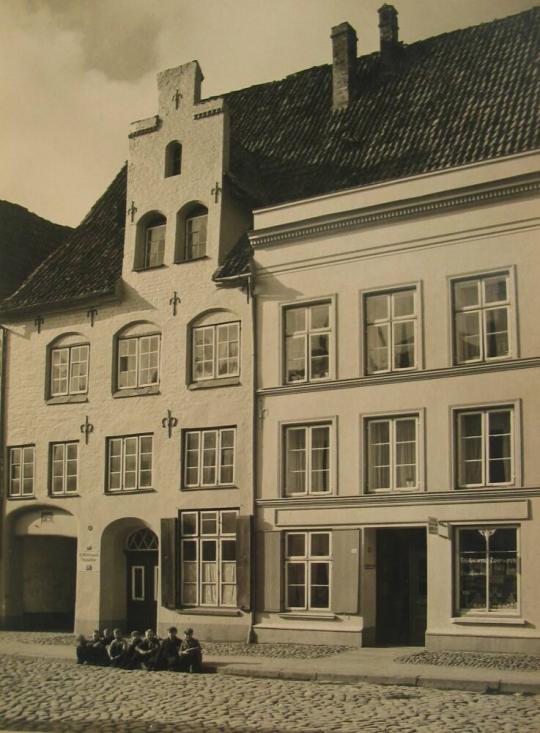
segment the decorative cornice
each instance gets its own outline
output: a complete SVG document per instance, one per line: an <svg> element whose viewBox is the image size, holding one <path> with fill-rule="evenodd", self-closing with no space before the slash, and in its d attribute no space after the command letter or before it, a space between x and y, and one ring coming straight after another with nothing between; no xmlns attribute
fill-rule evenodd
<svg viewBox="0 0 540 733"><path fill-rule="evenodd" d="M497 182L489 188L478 186L445 196L431 197L422 197L409 204L396 203L387 205L378 205L362 210L297 222L279 227L249 233L250 242L254 248L261 248L290 241L323 236L331 233L352 230L367 226L371 226L384 222L393 221L434 214L449 210L466 208L504 199L530 195L540 191L540 177L513 183Z"/></svg>
<svg viewBox="0 0 540 733"><path fill-rule="evenodd" d="M221 114L224 112L223 107L217 107L201 112L193 114L193 120L197 120Z"/></svg>
<svg viewBox="0 0 540 733"><path fill-rule="evenodd" d="M374 507L387 506L423 506L427 504L453 504L488 503L524 500L534 497L540 497L540 487L520 488L506 488L498 489L489 487L480 489L459 489L443 492L433 492L427 491L412 493L359 494L355 496L297 497L293 498L257 499L255 504L261 508L274 508L283 510L303 508L304 509Z"/></svg>
<svg viewBox="0 0 540 733"><path fill-rule="evenodd" d="M155 114L155 116L146 120L140 121L141 127L136 129L132 132L128 134L128 138L130 139L150 133L157 131L161 125L161 120L159 116ZM139 123L131 123L135 125Z"/></svg>
<svg viewBox="0 0 540 733"><path fill-rule="evenodd" d="M274 396L290 394L374 386L395 383L458 377L487 373L540 367L540 357L531 357L531 358L507 360L498 362L469 365L454 366L437 369L413 371L402 373L392 373L376 376L367 376L338 380L334 380L305 384L284 385L277 387L257 389L258 396Z"/></svg>

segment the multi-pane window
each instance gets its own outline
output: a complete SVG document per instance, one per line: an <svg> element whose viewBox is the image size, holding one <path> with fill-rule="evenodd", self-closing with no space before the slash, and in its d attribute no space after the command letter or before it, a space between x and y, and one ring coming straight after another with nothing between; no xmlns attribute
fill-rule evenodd
<svg viewBox="0 0 540 733"><path fill-rule="evenodd" d="M64 443L57 443L51 444L51 468L50 489L51 495L63 495L76 493L78 488L78 442L68 442Z"/></svg>
<svg viewBox="0 0 540 733"><path fill-rule="evenodd" d="M186 220L185 247L185 259L190 260L204 257L206 253L207 231L207 213L189 217Z"/></svg>
<svg viewBox="0 0 540 733"><path fill-rule="evenodd" d="M160 338L159 334L118 339L118 389L132 388L155 385L159 382Z"/></svg>
<svg viewBox="0 0 540 733"><path fill-rule="evenodd" d="M330 589L331 559L330 532L287 532L286 537L285 561L286 567L286 605L289 610L325 610L330 608Z"/></svg>
<svg viewBox="0 0 540 733"><path fill-rule="evenodd" d="M454 281L453 289L455 359L457 363L467 363L508 357L510 353L509 324L510 318L509 277L507 273Z"/></svg>
<svg viewBox="0 0 540 733"><path fill-rule="evenodd" d="M513 409L506 407L490 409L465 411L457 414L458 479L459 487L509 484L514 481L513 452Z"/></svg>
<svg viewBox="0 0 540 733"><path fill-rule="evenodd" d="M166 225L165 223L154 226L147 227L145 234L144 268L152 268L163 264L165 245L165 239Z"/></svg>
<svg viewBox="0 0 540 733"><path fill-rule="evenodd" d="M14 497L32 496L34 492L34 455L35 447L32 445L9 448L9 496Z"/></svg>
<svg viewBox="0 0 540 733"><path fill-rule="evenodd" d="M107 489L110 492L131 491L152 488L153 440L152 435L136 435L134 436L108 438L108 454Z"/></svg>
<svg viewBox="0 0 540 733"><path fill-rule="evenodd" d="M181 517L181 572L182 606L236 607L236 530L237 510L183 511Z"/></svg>
<svg viewBox="0 0 540 733"><path fill-rule="evenodd" d="M366 370L368 374L396 371L416 368L417 357L416 334L417 330L416 321L416 292L414 288L411 288L384 293L365 295L366 345Z"/></svg>
<svg viewBox="0 0 540 733"><path fill-rule="evenodd" d="M197 327L193 329L192 336L192 376L194 381L231 377L239 375L239 350L240 328L239 321L221 324Z"/></svg>
<svg viewBox="0 0 540 733"><path fill-rule="evenodd" d="M462 613L489 612L504 613L518 611L518 583L519 561L517 528L508 527L459 528L457 535L457 607Z"/></svg>
<svg viewBox="0 0 540 733"><path fill-rule="evenodd" d="M284 430L284 495L311 494L322 494L331 492L330 442L331 426L327 424L302 425L287 426Z"/></svg>
<svg viewBox="0 0 540 733"><path fill-rule="evenodd" d="M191 430L184 432L184 487L208 487L233 484L234 478L235 442L235 428L221 428L217 429Z"/></svg>
<svg viewBox="0 0 540 733"><path fill-rule="evenodd" d="M367 424L367 485L368 491L392 490L409 490L418 488L418 416L405 416L401 417L378 418L369 420Z"/></svg>
<svg viewBox="0 0 540 733"><path fill-rule="evenodd" d="M291 383L322 380L330 377L330 344L331 334L330 311L331 305L329 301L286 308L284 313L285 325L285 382Z"/></svg>
<svg viewBox="0 0 540 733"><path fill-rule="evenodd" d="M85 344L51 349L50 390L50 396L63 396L71 394L82 394L88 391L89 345Z"/></svg>

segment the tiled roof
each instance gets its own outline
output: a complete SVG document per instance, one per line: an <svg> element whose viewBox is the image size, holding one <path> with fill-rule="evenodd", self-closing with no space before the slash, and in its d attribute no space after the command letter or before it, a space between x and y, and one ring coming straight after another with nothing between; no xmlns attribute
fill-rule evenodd
<svg viewBox="0 0 540 733"><path fill-rule="evenodd" d="M30 308L36 306L53 307L76 301L81 301L114 293L122 270L123 247L124 239L127 166L125 165L106 191L79 225L61 246L52 253L26 280L16 292L1 303L0 310L8 311Z"/></svg>
<svg viewBox="0 0 540 733"><path fill-rule="evenodd" d="M250 262L252 249L247 234L245 234L237 242L227 255L223 263L213 274L212 279L216 281L223 279L236 278L249 274L250 270Z"/></svg>
<svg viewBox="0 0 540 733"><path fill-rule="evenodd" d="M252 180L258 174L255 194L262 206L350 187L384 181L522 152L539 147L540 139L537 115L538 75L535 61L540 30L540 7L513 16L402 46L394 71L387 73L378 53L358 58L356 70L356 98L345 111L332 111L331 65L308 69L279 80L224 95L230 107L232 139L242 148L233 152L231 163L236 178L247 177L246 188L253 191Z"/></svg>
<svg viewBox="0 0 540 733"><path fill-rule="evenodd" d="M395 67L389 72L377 52L357 59L354 99L345 110L332 110L331 65L311 68L276 81L224 94L230 111L231 151L228 180L235 192L241 192L252 205L267 205L347 188L400 178L528 151L540 147L540 128L537 123L538 78L536 60L540 21L540 7L496 21L456 31L400 47ZM126 204L126 169L125 167L70 238L38 268L14 294L0 305L1 310L47 307L112 293L121 273ZM214 275L215 279L247 273L249 269L249 249L241 239Z"/></svg>

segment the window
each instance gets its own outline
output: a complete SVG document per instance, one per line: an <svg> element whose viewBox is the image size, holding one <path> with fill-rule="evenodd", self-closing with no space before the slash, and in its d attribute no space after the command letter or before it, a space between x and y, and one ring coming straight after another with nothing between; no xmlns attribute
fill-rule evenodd
<svg viewBox="0 0 540 733"><path fill-rule="evenodd" d="M328 379L330 375L330 339L331 335L330 316L330 302L324 302L307 305L290 307L285 308L285 383L307 382Z"/></svg>
<svg viewBox="0 0 540 733"><path fill-rule="evenodd" d="M235 442L235 428L220 428L218 429L194 430L186 431L184 435L184 487L209 487L233 484L234 478Z"/></svg>
<svg viewBox="0 0 540 733"><path fill-rule="evenodd" d="M330 462L330 432L331 426L327 424L316 424L304 426L287 426L284 430L284 452L285 456L284 477L284 495L314 494L312 495L330 493L331 489Z"/></svg>
<svg viewBox="0 0 540 733"><path fill-rule="evenodd" d="M108 454L107 489L110 492L133 491L152 488L153 435L134 435L136 436L108 438Z"/></svg>
<svg viewBox="0 0 540 733"><path fill-rule="evenodd" d="M165 235L166 225L163 223L146 228L146 237L144 263L144 268L146 269L159 266L163 264L165 244Z"/></svg>
<svg viewBox="0 0 540 733"><path fill-rule="evenodd" d="M519 562L517 528L508 527L458 528L457 537L457 606L462 613L499 613L516 612L518 608L518 582Z"/></svg>
<svg viewBox="0 0 540 733"><path fill-rule="evenodd" d="M330 603L330 569L331 561L330 532L290 532L286 534L286 607L291 610L328 610Z"/></svg>
<svg viewBox="0 0 540 733"><path fill-rule="evenodd" d="M177 141L172 141L167 146L165 152L165 177L175 176L181 174L182 150L182 145Z"/></svg>
<svg viewBox="0 0 540 733"><path fill-rule="evenodd" d="M50 492L53 496L75 494L78 488L78 442L69 442L65 443L55 443L51 444L51 457Z"/></svg>
<svg viewBox="0 0 540 733"><path fill-rule="evenodd" d="M192 345L193 354L192 369L192 377L194 381L231 377L239 375L239 348L240 326L239 321L193 328Z"/></svg>
<svg viewBox="0 0 540 733"><path fill-rule="evenodd" d="M203 207L199 207L192 212L190 216L186 218L185 227L186 225L185 238L185 259L190 260L197 259L206 256L207 230L207 221L208 217L207 210Z"/></svg>
<svg viewBox="0 0 540 733"><path fill-rule="evenodd" d="M465 411L457 414L458 478L458 487L502 485L514 483L513 450L513 408L504 407L491 409Z"/></svg>
<svg viewBox="0 0 540 733"><path fill-rule="evenodd" d="M366 372L370 374L415 369L417 365L416 348L416 314L416 292L414 288L410 288L386 293L369 294L365 296Z"/></svg>
<svg viewBox="0 0 540 733"><path fill-rule="evenodd" d="M28 445L9 448L9 477L8 492L10 497L16 497L33 496L34 490L34 461L35 447L32 445Z"/></svg>
<svg viewBox="0 0 540 733"><path fill-rule="evenodd" d="M182 604L186 606L236 607L236 523L238 510L213 510L211 511L200 511L182 512L181 516L182 594Z"/></svg>
<svg viewBox="0 0 540 733"><path fill-rule="evenodd" d="M154 385L159 383L160 334L149 335L118 339L118 389L134 388Z"/></svg>
<svg viewBox="0 0 540 733"><path fill-rule="evenodd" d="M367 423L367 485L368 491L409 490L419 488L418 471L418 416L393 417L370 419Z"/></svg>
<svg viewBox="0 0 540 733"><path fill-rule="evenodd" d="M509 292L509 273L499 274L460 280L453 283L454 335L455 358L457 363L479 362L509 357L510 353L509 330L510 311Z"/></svg>
<svg viewBox="0 0 540 733"><path fill-rule="evenodd" d="M89 344L82 344L50 349L50 393L51 397L86 393L88 389Z"/></svg>

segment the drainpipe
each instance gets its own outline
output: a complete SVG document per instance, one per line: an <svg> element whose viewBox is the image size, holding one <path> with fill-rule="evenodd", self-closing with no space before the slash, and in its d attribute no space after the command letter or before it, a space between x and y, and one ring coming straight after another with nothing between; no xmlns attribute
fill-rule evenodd
<svg viewBox="0 0 540 733"><path fill-rule="evenodd" d="M0 615L1 619L0 624L1 628L5 625L6 609L6 565L4 558L5 536L4 536L6 524L5 519L4 489L5 485L5 415L6 406L5 401L6 390L5 386L6 376L6 360L7 338L7 331L4 327L0 326L0 564L0 586L2 589L1 594Z"/></svg>
<svg viewBox="0 0 540 733"><path fill-rule="evenodd" d="M250 568L251 580L250 585L251 597L250 623L246 640L248 644L256 642L254 629L255 621L255 532L256 506L257 472L258 424L257 385L257 322L256 299L254 289L254 276L250 265L250 271L247 281L248 293L251 297L252 347L251 363L252 367L252 451L252 490L251 494L252 502L251 510L252 514L252 527Z"/></svg>

